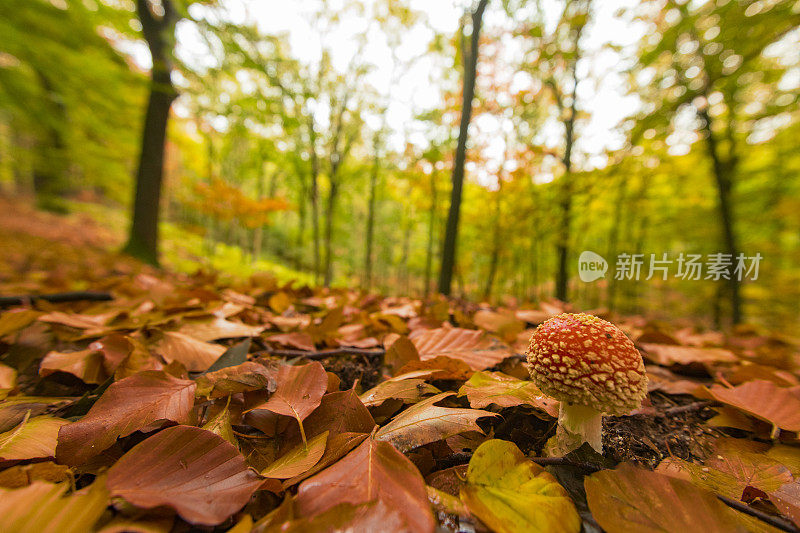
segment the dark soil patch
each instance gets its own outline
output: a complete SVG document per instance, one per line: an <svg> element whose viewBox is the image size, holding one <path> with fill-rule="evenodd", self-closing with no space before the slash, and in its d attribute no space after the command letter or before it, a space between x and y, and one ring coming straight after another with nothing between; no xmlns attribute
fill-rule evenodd
<svg viewBox="0 0 800 533"><path fill-rule="evenodd" d="M691 461L702 461L709 453L715 440L722 435L720 431L704 423L716 414L710 407L703 407L670 415L664 413L668 408L695 403L696 399L690 396L671 396L654 393L650 397L657 414L644 414L620 417L604 417L604 455L616 462L630 461L653 469L663 458L672 456Z"/></svg>
<svg viewBox="0 0 800 533"><path fill-rule="evenodd" d="M360 391L365 391L377 385L381 377L380 366L380 359L374 356L356 355L338 355L321 360L321 362L326 370L337 375L341 379L340 390L346 390L352 388L354 383L358 381Z"/></svg>

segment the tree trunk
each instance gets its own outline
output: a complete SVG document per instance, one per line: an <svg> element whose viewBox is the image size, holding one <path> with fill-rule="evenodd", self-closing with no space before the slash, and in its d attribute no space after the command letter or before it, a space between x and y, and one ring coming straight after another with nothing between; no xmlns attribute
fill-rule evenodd
<svg viewBox="0 0 800 533"><path fill-rule="evenodd" d="M452 189L442 256L438 288L439 292L445 295L450 296L456 255L457 237L465 166L468 131L472 110L472 101L474 96L476 73L478 58L480 32L483 15L489 0L480 0L476 9L472 14L472 30L469 54L463 51L465 67L464 72L462 110L458 140L452 176Z"/></svg>
<svg viewBox="0 0 800 533"><path fill-rule="evenodd" d="M618 285L613 267L616 263L616 258L618 253L619 237L622 216L623 206L625 202L625 191L627 183L627 179L621 177L618 187L617 196L615 201L613 221L610 230L608 248L606 258L610 265L610 272L606 274L607 284L607 308L612 311L616 309L616 298Z"/></svg>
<svg viewBox="0 0 800 533"><path fill-rule="evenodd" d="M742 322L742 314L740 294L740 282L735 275L734 267L738 253L738 246L734 226L734 217L731 194L736 160L732 155L723 162L717 141L712 129L711 118L706 109L700 109L698 113L705 136L707 150L712 160L712 166L718 193L718 203L721 219L725 253L730 254L731 264L728 269L729 280L725 280L730 301L731 320L734 325Z"/></svg>
<svg viewBox="0 0 800 533"><path fill-rule="evenodd" d="M435 231L437 200L437 196L438 192L436 184L437 172L435 168L431 172L430 178L431 200L431 205L429 213L428 234L428 238L426 254L425 281L424 292L425 298L429 295L431 287L434 249Z"/></svg>
<svg viewBox="0 0 800 533"><path fill-rule="evenodd" d="M501 202L502 180L499 178L499 185L496 194L495 212L493 234L493 239L492 246L489 269L483 295L484 301L490 301L497 270L498 263L501 244Z"/></svg>
<svg viewBox="0 0 800 533"><path fill-rule="evenodd" d="M370 175L368 207L366 233L365 253L364 264L364 279L363 288L367 291L371 290L372 280L373 252L373 240L375 215L376 193L379 170L379 159L376 146L373 156L373 160L372 171Z"/></svg>
<svg viewBox="0 0 800 533"><path fill-rule="evenodd" d="M332 281L332 241L333 225L335 214L335 210L338 193L338 182L331 181L326 210L327 214L325 222L324 249L325 254L324 269L324 286L329 287Z"/></svg>
<svg viewBox="0 0 800 533"><path fill-rule="evenodd" d="M319 163L316 152L316 134L313 134L311 144L311 182L310 186L311 208L312 233L313 247L313 269L315 282L319 285L320 277L320 248L319 213ZM314 127L312 123L311 127L312 133Z"/></svg>
<svg viewBox="0 0 800 533"><path fill-rule="evenodd" d="M154 265L158 265L158 233L159 209L163 177L163 164L167 126L171 104L177 95L171 81L171 49L175 23L175 13L170 0L160 1L165 14L159 20L152 14L146 0L137 0L137 9L145 38L150 49L153 64L148 105L142 135L142 143L137 173L132 222L128 241L124 251Z"/></svg>

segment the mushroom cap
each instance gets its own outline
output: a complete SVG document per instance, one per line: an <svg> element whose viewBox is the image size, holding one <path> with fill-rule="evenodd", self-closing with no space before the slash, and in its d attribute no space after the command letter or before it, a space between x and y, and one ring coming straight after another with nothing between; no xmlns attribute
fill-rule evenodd
<svg viewBox="0 0 800 533"><path fill-rule="evenodd" d="M543 392L563 402L588 406L609 414L623 414L639 407L647 392L647 380L642 356L628 337L612 323L591 315L580 313L576 314L564 313L549 319L540 325L531 336L527 356L531 378Z"/></svg>

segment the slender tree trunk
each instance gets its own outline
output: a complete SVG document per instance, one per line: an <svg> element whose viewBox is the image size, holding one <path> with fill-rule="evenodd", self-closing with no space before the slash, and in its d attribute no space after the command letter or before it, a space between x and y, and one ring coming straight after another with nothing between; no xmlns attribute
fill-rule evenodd
<svg viewBox="0 0 800 533"><path fill-rule="evenodd" d="M148 105L143 129L141 149L136 179L136 186L129 240L125 248L126 252L152 264L158 264L158 233L159 211L163 177L163 165L166 134L171 104L177 95L171 81L171 52L176 16L170 0L160 1L165 14L160 18L156 18L151 12L147 0L137 0L137 9L145 38L150 49L153 64Z"/></svg>
<svg viewBox="0 0 800 533"><path fill-rule="evenodd" d="M625 191L627 183L627 179L622 178L619 183L614 209L614 215L611 228L610 227L609 241L606 260L612 265L615 265L618 252L620 227L621 223L623 207L625 199ZM616 298L618 285L613 270L607 274L607 308L612 311L616 308Z"/></svg>
<svg viewBox="0 0 800 533"><path fill-rule="evenodd" d="M494 222L492 246L489 269L483 295L483 299L488 302L491 299L499 258L501 243L501 226L500 222L501 218L501 202L502 180L499 180L499 187L496 193L495 213Z"/></svg>
<svg viewBox="0 0 800 533"><path fill-rule="evenodd" d="M730 301L731 320L734 325L742 322L742 314L740 294L740 282L735 275L734 267L739 250L734 227L734 215L731 194L736 161L733 155L723 162L717 141L712 129L711 118L706 109L700 109L698 113L705 136L705 140L708 153L712 160L712 167L717 187L718 199L718 205L720 213L725 251L731 258L731 264L728 270L727 291Z"/></svg>
<svg viewBox="0 0 800 533"><path fill-rule="evenodd" d="M338 193L338 182L331 180L329 194L327 201L327 214L325 222L324 249L325 256L324 263L324 286L329 287L332 281L333 272L332 265L332 242L333 224L335 216L335 210Z"/></svg>
<svg viewBox="0 0 800 533"><path fill-rule="evenodd" d="M319 285L320 277L320 238L319 215L319 163L316 151L316 134L312 133L311 140L311 173L310 186L311 208L312 235L313 245L313 267L315 282ZM313 122L310 127L312 132L315 132Z"/></svg>
<svg viewBox="0 0 800 533"><path fill-rule="evenodd" d="M431 171L430 180L431 204L430 208L428 226L428 238L426 254L425 280L424 293L426 297L430 294L432 276L434 248L435 234L437 199L438 190L436 185L437 173L435 168Z"/></svg>
<svg viewBox="0 0 800 533"><path fill-rule="evenodd" d="M379 170L379 159L377 151L377 138L376 140L375 152L373 155L373 163L370 176L367 220L364 265L364 289L368 291L371 289L372 281L373 251L373 239L375 216L376 198L376 194Z"/></svg>
<svg viewBox="0 0 800 533"><path fill-rule="evenodd" d="M43 139L37 139L32 176L33 187L38 206L44 209L60 210L64 208L56 205L55 200L66 192L67 164L66 144L59 128L51 123L46 125ZM50 112L55 116L50 119L64 125L69 122L64 104L56 93L54 88L47 75L37 69L35 73L38 78L47 97Z"/></svg>
<svg viewBox="0 0 800 533"><path fill-rule="evenodd" d="M472 14L472 30L469 53L463 49L464 63L463 94L461 119L457 146L452 176L452 188L450 205L442 254L441 266L438 287L440 293L449 296L451 292L452 279L456 257L457 239L464 174L468 133L468 129L471 118L478 58L480 33L483 15L489 0L480 0L476 9Z"/></svg>

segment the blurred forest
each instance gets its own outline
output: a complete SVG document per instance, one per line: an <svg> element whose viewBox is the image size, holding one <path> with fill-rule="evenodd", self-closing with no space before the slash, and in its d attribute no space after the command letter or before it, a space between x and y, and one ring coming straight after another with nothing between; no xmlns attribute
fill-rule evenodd
<svg viewBox="0 0 800 533"><path fill-rule="evenodd" d="M578 306L655 317L690 317L716 326L747 322L800 334L800 2L793 0L576 0L455 2L438 12L414 0L308 0L288 2L233 0L3 0L0 5L0 181L3 194L22 202L31 197L41 209L89 213L128 237L127 252L183 271L209 267L240 273L273 268L302 282L418 296L440 293L504 305L560 299ZM646 280L650 254L676 260L680 254L730 254L734 262L716 279L680 279L674 262L668 276ZM267 29L271 12L292 11L312 30L312 38ZM578 256L589 249L609 261L605 278L585 283L578 277ZM617 256L645 254L641 279L615 279ZM738 255L762 257L757 279L738 280L733 269Z"/></svg>

